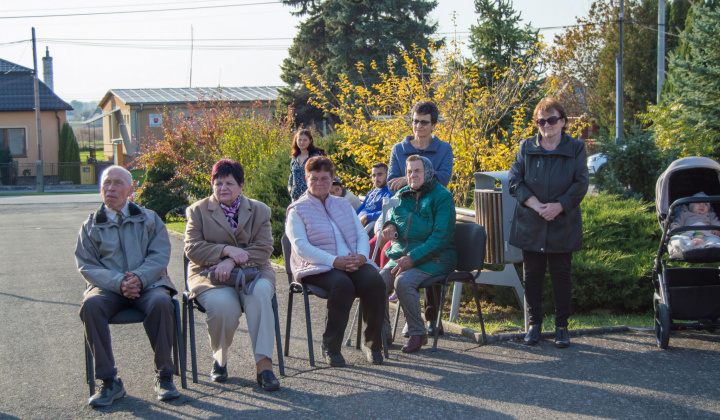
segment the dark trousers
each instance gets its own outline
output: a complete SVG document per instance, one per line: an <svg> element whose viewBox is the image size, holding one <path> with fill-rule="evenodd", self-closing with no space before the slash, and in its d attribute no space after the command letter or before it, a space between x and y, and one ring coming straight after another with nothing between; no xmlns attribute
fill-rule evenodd
<svg viewBox="0 0 720 420"><path fill-rule="evenodd" d="M568 327L568 319L571 314L572 284L571 279L571 269L572 253L546 253L523 250L525 296L530 325L541 325L543 320L542 300L543 286L546 271L549 267L550 277L552 282L555 305L555 327Z"/></svg>
<svg viewBox="0 0 720 420"><path fill-rule="evenodd" d="M135 299L129 299L119 294L95 287L90 290L85 294L79 314L84 326L85 336L95 361L95 375L97 379L111 378L118 374L111 346L111 338L108 320L123 309L133 308L146 315L143 325L155 354L154 363L156 372L161 376L172 376L175 372L172 356L173 335L175 326L174 311L170 295L170 290L164 287L159 287L142 290L140 296Z"/></svg>
<svg viewBox="0 0 720 420"><path fill-rule="evenodd" d="M329 352L340 353L344 334L348 323L350 311L355 298L359 296L363 314L363 321L367 326L364 332L365 343L372 351L378 351L382 349L382 328L386 301L385 284L376 269L368 264L364 264L357 271L349 272L336 269L323 273L304 277L301 282L318 286L328 291L329 295L327 301L327 320L326 327L323 337L323 345Z"/></svg>

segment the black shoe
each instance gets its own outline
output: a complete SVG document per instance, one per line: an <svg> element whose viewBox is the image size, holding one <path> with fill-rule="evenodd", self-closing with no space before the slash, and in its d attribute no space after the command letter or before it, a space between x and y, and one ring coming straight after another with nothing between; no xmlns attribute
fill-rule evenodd
<svg viewBox="0 0 720 420"><path fill-rule="evenodd" d="M154 388L157 395L157 399L161 401L166 401L178 398L180 395L178 391L174 385L172 376L156 376Z"/></svg>
<svg viewBox="0 0 720 420"><path fill-rule="evenodd" d="M263 371L257 375L257 381L259 386L266 391L276 391L280 389L280 385L278 380L274 374L273 371L268 369Z"/></svg>
<svg viewBox="0 0 720 420"><path fill-rule="evenodd" d="M406 323L402 331L402 335L403 337L408 338L410 337L408 326Z"/></svg>
<svg viewBox="0 0 720 420"><path fill-rule="evenodd" d="M529 330L524 339L524 345L535 345L539 343L541 337L542 325L532 325Z"/></svg>
<svg viewBox="0 0 720 420"><path fill-rule="evenodd" d="M88 399L88 404L93 407L103 407L111 405L114 401L123 397L126 395L126 391L120 378L111 378L107 379L104 379L98 391L93 396Z"/></svg>
<svg viewBox="0 0 720 420"><path fill-rule="evenodd" d="M228 378L227 366L220 366L218 362L214 361L212 369L210 375L211 380L215 382L225 382Z"/></svg>
<svg viewBox="0 0 720 420"><path fill-rule="evenodd" d="M373 364L376 365L381 365L383 362L383 356L381 351L373 351L368 347L367 347L363 344L361 348L365 354L368 361Z"/></svg>
<svg viewBox="0 0 720 420"><path fill-rule="evenodd" d="M436 323L435 321L430 321L428 327L428 336L434 336L435 335ZM442 325L439 330L439 335L444 335L444 328Z"/></svg>
<svg viewBox="0 0 720 420"><path fill-rule="evenodd" d="M569 333L567 327L556 327L555 346L559 348L567 348L570 344Z"/></svg>
<svg viewBox="0 0 720 420"><path fill-rule="evenodd" d="M326 350L323 346L322 350L323 356L326 362L332 367L345 367L346 363L344 358L340 352L333 352Z"/></svg>

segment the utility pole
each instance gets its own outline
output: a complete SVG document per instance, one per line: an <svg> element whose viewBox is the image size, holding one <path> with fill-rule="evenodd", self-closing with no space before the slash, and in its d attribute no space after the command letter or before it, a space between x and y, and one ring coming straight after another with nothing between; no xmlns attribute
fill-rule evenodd
<svg viewBox="0 0 720 420"><path fill-rule="evenodd" d="M657 68L657 94L656 105L659 105L661 100L661 92L664 79L665 65L665 0L659 0L658 7L658 45Z"/></svg>
<svg viewBox="0 0 720 420"><path fill-rule="evenodd" d="M38 159L36 162L36 192L44 192L43 164L42 155L42 146L41 123L39 92L38 70L37 65L36 43L35 30L33 26L32 31L32 38L34 73L34 97L36 120L37 141L38 149Z"/></svg>
<svg viewBox="0 0 720 420"><path fill-rule="evenodd" d="M624 145L623 134L623 104L624 100L623 87L623 54L624 32L624 0L620 0L619 5L619 51L616 57L616 137L615 141L616 145Z"/></svg>

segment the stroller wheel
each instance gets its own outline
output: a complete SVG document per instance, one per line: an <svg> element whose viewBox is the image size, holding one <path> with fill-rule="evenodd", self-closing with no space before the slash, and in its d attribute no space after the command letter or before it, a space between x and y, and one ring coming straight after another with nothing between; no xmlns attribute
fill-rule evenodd
<svg viewBox="0 0 720 420"><path fill-rule="evenodd" d="M667 305L663 303L657 303L655 310L654 328L656 336L657 346L662 349L666 349L668 347L671 322Z"/></svg>

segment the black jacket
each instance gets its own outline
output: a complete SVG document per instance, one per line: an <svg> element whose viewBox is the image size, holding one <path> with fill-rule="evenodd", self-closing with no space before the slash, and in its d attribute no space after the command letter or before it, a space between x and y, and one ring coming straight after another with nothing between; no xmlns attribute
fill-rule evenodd
<svg viewBox="0 0 720 420"><path fill-rule="evenodd" d="M536 136L522 141L509 173L509 191L517 200L514 216L512 221L509 242L520 249L548 253L563 253L577 251L582 248L582 219L579 205L588 191L587 156L585 146L582 141L563 134L560 143L552 153L548 154L540 145L540 137ZM534 195L542 203L559 202L564 210L552 221L548 222L535 211L523 204L529 198Z"/></svg>

